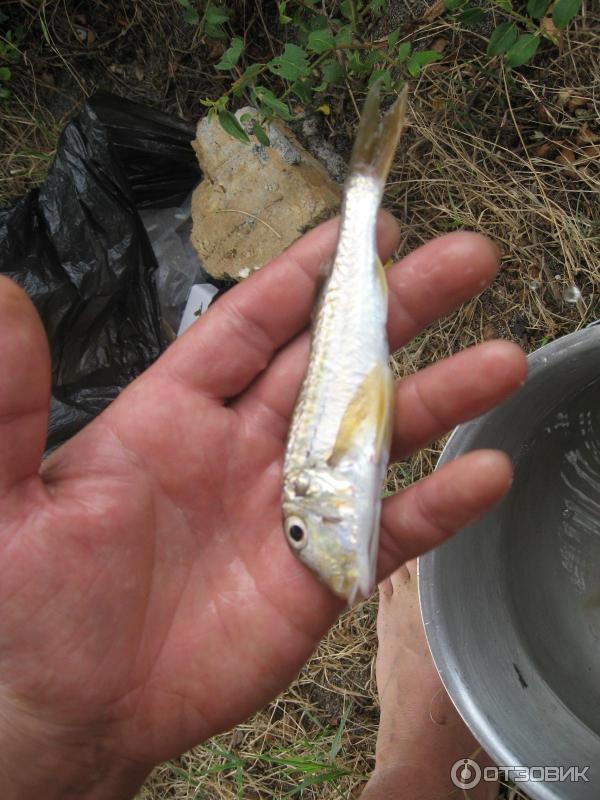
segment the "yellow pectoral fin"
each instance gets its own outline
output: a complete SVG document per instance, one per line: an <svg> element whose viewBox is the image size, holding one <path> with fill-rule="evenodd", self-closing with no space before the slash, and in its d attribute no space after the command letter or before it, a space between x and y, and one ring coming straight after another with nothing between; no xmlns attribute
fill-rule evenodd
<svg viewBox="0 0 600 800"><path fill-rule="evenodd" d="M378 429L378 436L376 444L376 451L379 458L383 447L385 447L388 455L393 431L394 386L394 379L391 370L388 365L383 366L384 376L384 390L382 393L382 405L380 409L380 426Z"/></svg>
<svg viewBox="0 0 600 800"><path fill-rule="evenodd" d="M391 419L390 409L392 400L393 386L393 381L389 368L383 363L375 365L362 382L348 406L340 423L332 450L327 460L329 464L334 465L351 450L355 443L360 430L366 425L372 426L376 433L375 444L378 455L384 443L389 440Z"/></svg>
<svg viewBox="0 0 600 800"><path fill-rule="evenodd" d="M388 287L387 278L385 273L385 269L380 259L377 257L376 263L376 267L378 276L380 283L383 298L386 303L388 299Z"/></svg>

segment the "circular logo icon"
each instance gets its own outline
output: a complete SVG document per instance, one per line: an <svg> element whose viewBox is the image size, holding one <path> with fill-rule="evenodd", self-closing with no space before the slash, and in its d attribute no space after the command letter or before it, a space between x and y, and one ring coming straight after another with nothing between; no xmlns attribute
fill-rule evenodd
<svg viewBox="0 0 600 800"><path fill-rule="evenodd" d="M458 788L465 790L470 789L478 785L481 779L482 773L481 767L474 761L468 758L463 758L454 763L451 770L451 778L454 785Z"/></svg>

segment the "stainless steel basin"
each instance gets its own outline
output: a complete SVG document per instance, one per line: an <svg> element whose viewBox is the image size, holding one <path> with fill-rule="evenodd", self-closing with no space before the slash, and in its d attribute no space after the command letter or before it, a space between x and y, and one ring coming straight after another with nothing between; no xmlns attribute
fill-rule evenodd
<svg viewBox="0 0 600 800"><path fill-rule="evenodd" d="M594 326L548 344L529 357L529 379L516 395L496 410L456 430L445 448L440 464L470 450L488 446L506 451L515 463L515 480L507 498L492 512L419 561L419 584L422 614L432 654L446 688L466 722L497 764L509 767L579 767L581 771L562 772L572 779L556 781L557 770L531 772L535 780L519 785L530 797L542 800L597 800L600 796L600 327Z"/></svg>

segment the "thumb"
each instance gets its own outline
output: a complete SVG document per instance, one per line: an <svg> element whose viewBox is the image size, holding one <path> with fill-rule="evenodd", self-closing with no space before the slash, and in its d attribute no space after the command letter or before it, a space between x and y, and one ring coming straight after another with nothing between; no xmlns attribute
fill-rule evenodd
<svg viewBox="0 0 600 800"><path fill-rule="evenodd" d="M23 290L8 278L0 276L0 497L5 494L20 481L37 473L43 452L47 431L51 379L49 347L43 326L36 309Z"/></svg>

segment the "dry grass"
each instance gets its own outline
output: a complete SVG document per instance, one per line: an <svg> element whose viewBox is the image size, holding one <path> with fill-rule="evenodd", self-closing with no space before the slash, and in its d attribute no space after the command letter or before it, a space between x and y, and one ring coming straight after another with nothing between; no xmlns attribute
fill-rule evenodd
<svg viewBox="0 0 600 800"><path fill-rule="evenodd" d="M529 351L552 339L586 325L599 316L600 278L600 156L598 134L600 83L596 59L600 40L591 2L584 2L584 13L566 34L560 50L547 47L532 68L506 73L483 55L486 40L478 34L463 35L443 17L416 27L415 38L425 43L443 39L444 61L427 69L412 89L412 124L404 139L386 199L403 224L402 254L435 236L460 228L479 230L493 238L502 248L504 270L489 289L412 341L395 356L398 375L413 372L460 349L497 336L517 341ZM155 770L139 796L145 800L303 797L322 798L356 797L372 767L378 716L373 671L376 603L373 599L341 618L291 688L264 710L234 730ZM197 45L179 23L175 2L121 3L121 12L138 38L126 63L123 47L98 51L94 76L82 69L85 61L59 15L61 3L46 3L53 45L29 49L26 65L38 90L10 103L0 118L0 132L5 142L0 167L0 197L13 196L38 182L52 153L62 117L47 97L63 98L78 81L88 91L99 85L122 92L129 87L135 99L153 101L192 118L199 114L197 98L210 93L211 71L191 61ZM441 450L439 442L394 468L390 476L391 488L401 488L431 472ZM147 64L143 76L130 80L154 40L152 30L166 45L154 73ZM330 121L331 131L354 128L353 105L332 104L333 112L347 115ZM565 302L564 289L576 285L583 295L577 304ZM52 87L45 92L38 87L51 79ZM67 52L70 81L62 59Z"/></svg>
<svg viewBox="0 0 600 800"><path fill-rule="evenodd" d="M340 798L357 797L373 766L373 744L376 735L378 714L375 702L373 663L376 643L375 634L376 602L371 599L340 619L291 688L266 709L232 731L216 738L174 762L167 763L158 768L140 795L140 800L231 798L279 798L289 796L308 798Z"/></svg>
<svg viewBox="0 0 600 800"><path fill-rule="evenodd" d="M43 179L54 155L58 134L61 128L60 122L36 103L31 107L16 97L8 110L4 113L0 113L0 179L0 206L11 199L19 197L32 187L38 185Z"/></svg>

